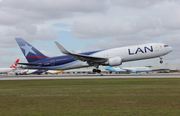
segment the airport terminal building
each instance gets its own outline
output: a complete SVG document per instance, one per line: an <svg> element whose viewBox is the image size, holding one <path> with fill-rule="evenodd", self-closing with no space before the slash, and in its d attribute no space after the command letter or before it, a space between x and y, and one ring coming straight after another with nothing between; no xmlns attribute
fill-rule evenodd
<svg viewBox="0 0 180 116"><path fill-rule="evenodd" d="M165 63L167 64L163 64L151 67L152 70L162 70L167 71L172 73L176 72L180 72L180 64L169 64Z"/></svg>

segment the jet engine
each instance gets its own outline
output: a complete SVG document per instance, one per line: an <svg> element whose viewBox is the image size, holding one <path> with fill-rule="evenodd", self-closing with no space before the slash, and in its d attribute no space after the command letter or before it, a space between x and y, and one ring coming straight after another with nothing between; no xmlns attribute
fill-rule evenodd
<svg viewBox="0 0 180 116"><path fill-rule="evenodd" d="M109 66L118 66L122 64L122 59L121 58L117 56L117 57L110 58L108 61Z"/></svg>

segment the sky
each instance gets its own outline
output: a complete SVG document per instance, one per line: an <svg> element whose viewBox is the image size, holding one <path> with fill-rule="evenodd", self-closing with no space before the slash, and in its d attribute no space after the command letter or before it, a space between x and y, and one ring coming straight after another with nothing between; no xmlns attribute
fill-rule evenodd
<svg viewBox="0 0 180 116"><path fill-rule="evenodd" d="M118 47L148 43L165 43L173 47L173 51L167 55L163 57L164 63L173 64L180 64L180 53L179 49L180 39L180 1L176 0L37 0L0 0L0 67L9 67L15 60L19 58L21 62L27 62L15 40L16 37L21 37L43 53L48 56L57 56L62 54L55 45L54 41L56 41L63 45L69 51L83 52L104 49ZM123 66L152 66L159 65L159 58L137 61L123 63Z"/></svg>

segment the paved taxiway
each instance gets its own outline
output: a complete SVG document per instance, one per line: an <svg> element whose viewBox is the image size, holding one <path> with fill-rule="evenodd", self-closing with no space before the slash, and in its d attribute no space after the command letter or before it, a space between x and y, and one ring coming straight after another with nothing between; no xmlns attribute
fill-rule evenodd
<svg viewBox="0 0 180 116"><path fill-rule="evenodd" d="M165 73L167 74L111 74L111 75L109 74L105 74L102 76L98 74L94 74L82 75L26 75L10 76L0 76L0 80L32 80L49 79L93 79L114 78L180 78L180 73L174 73L176 74L169 73Z"/></svg>

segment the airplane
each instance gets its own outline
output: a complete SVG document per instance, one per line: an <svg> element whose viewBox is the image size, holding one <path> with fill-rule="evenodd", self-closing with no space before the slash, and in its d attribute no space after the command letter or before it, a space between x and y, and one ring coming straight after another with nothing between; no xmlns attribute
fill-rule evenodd
<svg viewBox="0 0 180 116"><path fill-rule="evenodd" d="M65 55L53 57L48 57L43 54L31 45L21 38L15 38L16 41L24 55L28 62L29 63L19 63L17 64L26 65L22 68L29 69L34 69L55 70L65 70L79 68L92 66L96 67L92 70L94 72L101 73L101 71L99 68L100 65L105 66L118 66L125 62L140 60L154 58L159 57L160 59L160 63L163 63L162 59L162 55L163 56L169 53L174 49L168 45L161 43L151 43L138 45L123 47L114 48L102 50L88 52L82 53L72 53L68 51L57 42L55 42L55 43L60 51Z"/></svg>
<svg viewBox="0 0 180 116"><path fill-rule="evenodd" d="M29 69L25 69L25 70L20 68L20 69L15 70L14 73L17 75L26 75L26 73L28 70Z"/></svg>
<svg viewBox="0 0 180 116"><path fill-rule="evenodd" d="M45 72L46 72L46 70L34 69L27 69L25 70L16 70L15 73L17 75L26 75L35 74L39 75Z"/></svg>
<svg viewBox="0 0 180 116"><path fill-rule="evenodd" d="M8 68L0 68L0 73L7 73L12 71L16 69L17 68L17 64L19 61L19 59L18 59Z"/></svg>
<svg viewBox="0 0 180 116"><path fill-rule="evenodd" d="M48 74L48 73L51 74L57 74L63 72L65 70L42 70L38 69L36 70L30 69L32 70L27 70L26 74L30 75L31 74L38 74L39 75L43 73Z"/></svg>
<svg viewBox="0 0 180 116"><path fill-rule="evenodd" d="M148 67L125 67L121 68L120 65L117 69L117 67L114 67L106 66L106 70L110 71L110 73L115 72L120 72L129 73L127 74L132 73L145 72L149 72L152 70Z"/></svg>
<svg viewBox="0 0 180 116"><path fill-rule="evenodd" d="M32 69L31 69L32 70L27 70L26 74L30 75L31 74L35 74L39 75L47 71L39 69L34 70Z"/></svg>

